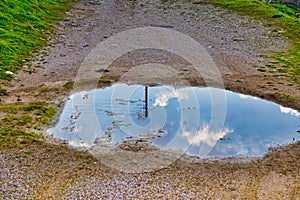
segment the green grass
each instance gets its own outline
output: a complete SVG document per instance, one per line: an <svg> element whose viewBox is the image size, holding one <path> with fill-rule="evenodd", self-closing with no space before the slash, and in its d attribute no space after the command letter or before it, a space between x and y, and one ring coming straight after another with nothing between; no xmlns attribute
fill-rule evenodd
<svg viewBox="0 0 300 200"><path fill-rule="evenodd" d="M300 88L300 24L300 20L296 17L296 12L299 12L299 9L280 4L266 4L259 0L210 0L209 2L216 5L221 6L230 10L238 13L242 15L247 15L259 20L264 19L271 26L275 28L284 30L283 36L287 37L291 45L289 48L281 52L274 53L272 57L277 60L280 64L285 66L285 69L280 71L285 72L285 76L290 78L297 83Z"/></svg>
<svg viewBox="0 0 300 200"><path fill-rule="evenodd" d="M36 51L46 44L47 38L52 28L51 23L62 18L63 13L71 6L71 0L1 0L0 3L0 79L9 81L13 78L11 75L4 73L7 71L16 72L25 62L30 60L33 51ZM4 89L0 87L0 95L9 95Z"/></svg>
<svg viewBox="0 0 300 200"><path fill-rule="evenodd" d="M25 103L20 102L16 103L2 105L0 107L0 113L2 113L0 120L1 127L0 128L0 149L4 148L13 147L22 147L23 144L29 144L37 142L40 142L44 140L43 136L33 132L31 128L37 128L43 124L49 124L51 119L57 111L57 108L48 103L42 102L35 102Z"/></svg>

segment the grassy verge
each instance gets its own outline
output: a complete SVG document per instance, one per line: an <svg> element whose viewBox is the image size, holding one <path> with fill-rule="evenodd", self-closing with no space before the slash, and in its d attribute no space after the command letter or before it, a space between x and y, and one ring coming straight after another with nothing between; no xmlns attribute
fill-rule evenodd
<svg viewBox="0 0 300 200"><path fill-rule="evenodd" d="M299 9L289 7L285 5L277 4L268 4L264 3L260 0L210 0L209 2L216 5L221 6L235 12L237 12L242 15L250 16L256 19L263 19L267 21L271 27L273 26L280 30L284 29L283 36L287 37L290 43L293 44L289 48L282 52L278 52L272 55L273 58L277 60L280 64L280 70L286 72L286 76L296 82L300 89L300 20L296 14L296 13L300 11Z"/></svg>
<svg viewBox="0 0 300 200"><path fill-rule="evenodd" d="M1 0L0 3L0 79L3 85L6 81L10 81L13 77L11 73L7 73L7 71L15 73L24 63L30 59L33 53L38 51L42 46L46 45L48 35L52 29L51 23L60 19L64 12L71 6L72 2L71 0ZM0 86L0 96L9 94Z"/></svg>
<svg viewBox="0 0 300 200"><path fill-rule="evenodd" d="M0 129L0 151L2 148L17 147L22 147L24 144L40 142L44 140L43 136L39 135L32 131L32 127L37 130L39 126L43 124L49 124L51 119L56 112L57 109L49 104L44 102L35 102L27 103L19 102L17 103L8 104L0 106L0 113L4 116L0 118L0 123L2 127Z"/></svg>

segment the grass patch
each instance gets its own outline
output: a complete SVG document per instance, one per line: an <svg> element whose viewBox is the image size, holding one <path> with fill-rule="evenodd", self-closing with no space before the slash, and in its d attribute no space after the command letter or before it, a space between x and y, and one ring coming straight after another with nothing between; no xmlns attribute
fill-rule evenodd
<svg viewBox="0 0 300 200"><path fill-rule="evenodd" d="M0 96L7 96L9 94L5 89L1 88L1 85L0 88ZM1 73L1 72L0 71L0 73Z"/></svg>
<svg viewBox="0 0 300 200"><path fill-rule="evenodd" d="M51 119L56 112L57 108L47 103L43 102L35 102L27 103L17 102L19 103L14 103L0 106L0 114L2 113L0 120L1 127L0 128L0 149L9 147L20 146L24 144L33 143L39 141L39 142L44 140L43 136L35 133L30 129L33 127L37 128L43 124L49 124Z"/></svg>
<svg viewBox="0 0 300 200"><path fill-rule="evenodd" d="M278 52L272 55L273 58L277 60L279 64L287 66L284 70L280 69L283 72L294 81L300 86L300 42L299 38L300 34L300 21L297 16L296 13L300 11L299 9L285 5L281 4L274 4L264 3L260 0L211 0L210 3L223 7L240 14L250 16L258 20L262 19L266 20L269 25L274 27L278 29L284 29L283 36L287 37L291 45L289 48L282 52Z"/></svg>
<svg viewBox="0 0 300 200"><path fill-rule="evenodd" d="M33 0L1 0L0 3L0 79L10 81L13 76L4 72L9 71L16 73L25 62L30 60L32 53L46 44L47 39L49 32L52 28L51 23L62 18L64 11L68 10L71 5L71 0L39 0L41 1ZM4 89L0 87L0 95L9 95Z"/></svg>
<svg viewBox="0 0 300 200"><path fill-rule="evenodd" d="M103 78L102 76L101 78L100 78L98 83L110 84L113 82L111 80Z"/></svg>
<svg viewBox="0 0 300 200"><path fill-rule="evenodd" d="M69 90L73 89L74 85L74 81L70 81L66 83L62 86L67 90Z"/></svg>
<svg viewBox="0 0 300 200"><path fill-rule="evenodd" d="M42 136L35 133L31 131L27 131L29 132L23 130L11 128L2 128L0 131L0 139L1 143L0 145L0 149L7 148L16 147L20 147L20 148L25 144L30 144L42 141L43 140L44 140Z"/></svg>

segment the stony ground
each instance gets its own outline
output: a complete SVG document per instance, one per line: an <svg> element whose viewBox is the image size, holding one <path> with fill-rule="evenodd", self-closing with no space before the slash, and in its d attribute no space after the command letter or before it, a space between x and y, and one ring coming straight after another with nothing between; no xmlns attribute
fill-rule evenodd
<svg viewBox="0 0 300 200"><path fill-rule="evenodd" d="M176 198L183 199L299 199L300 195L299 183L300 179L299 143L280 149L273 150L262 159L245 163L234 160L229 161L203 161L184 157L178 160L171 165L163 169L146 173L123 173L107 167L94 158L83 152L77 152L62 146L55 146L48 144L43 144L25 147L26 152L31 151L30 155L19 149L11 149L3 151L1 155L1 199L99 199L148 199L159 198L172 199Z"/></svg>
<svg viewBox="0 0 300 200"><path fill-rule="evenodd" d="M255 21L213 6L204 2L195 4L185 2L168 4L157 1L152 3L141 1L134 3L125 0L103 1L82 0L77 3L71 11L66 14L66 18L57 25L57 36L49 41L50 45L38 55L32 65L24 66L24 71L16 75L16 79L8 88L12 94L1 101L5 102L47 100L59 104L68 94L58 89L66 83L74 80L84 58L102 41L117 33L134 28L149 26L167 28L181 32L191 37L204 47L214 60L220 71L225 88L269 99L294 108L300 109L300 94L295 85L274 69L278 64L267 57L270 53L286 48L289 44L280 34L281 30L275 31L263 21ZM40 142L36 144L4 150L1 150L0 161L1 199L151 199L155 198L206 199L300 199L300 164L299 160L300 144L293 144L283 148L274 149L262 159L247 162L233 160L205 161L184 157L161 170L145 173L123 173L108 167L85 152L78 152L61 145ZM150 63L157 63L171 66L179 77L183 77L191 85L201 85L205 84L191 65L179 56L159 50L147 49L125 54L113 62L104 74L102 85L118 81L138 83L144 83L149 80L142 76L132 76L132 67ZM173 84L166 71L158 69L158 75L151 80L156 84ZM34 73L26 73L30 67Z"/></svg>

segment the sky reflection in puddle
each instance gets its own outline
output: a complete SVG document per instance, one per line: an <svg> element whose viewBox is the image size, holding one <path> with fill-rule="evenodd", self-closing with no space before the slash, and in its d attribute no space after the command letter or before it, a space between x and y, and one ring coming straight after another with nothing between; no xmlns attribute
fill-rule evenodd
<svg viewBox="0 0 300 200"><path fill-rule="evenodd" d="M117 84L110 87L73 94L66 103L59 122L56 127L48 130L49 133L53 133L55 137L68 140L70 145L76 147L91 147L98 141L117 144L127 141L147 141L156 145L163 149L183 150L189 154L202 157L211 156L262 156L268 148L291 143L300 140L299 128L300 122L300 113L295 110L261 99L220 89L191 87L181 88L175 88L168 86L147 87L138 85L129 86L124 84Z"/></svg>

